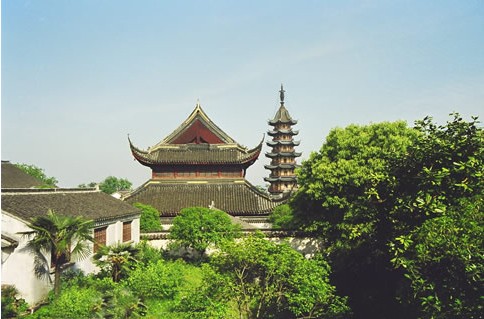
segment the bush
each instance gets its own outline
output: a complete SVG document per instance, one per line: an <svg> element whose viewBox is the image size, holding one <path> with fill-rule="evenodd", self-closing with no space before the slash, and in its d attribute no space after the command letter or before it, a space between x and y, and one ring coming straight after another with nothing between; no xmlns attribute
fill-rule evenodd
<svg viewBox="0 0 484 319"><path fill-rule="evenodd" d="M129 276L123 283L136 294L143 298L173 298L177 292L178 288L183 283L183 266L182 262L166 262L161 260L156 262L151 262L145 267L139 267L132 271Z"/></svg>
<svg viewBox="0 0 484 319"><path fill-rule="evenodd" d="M10 285L1 285L1 318L17 318L20 314L24 312L28 309L28 305L24 299L17 299L18 291L14 286Z"/></svg>
<svg viewBox="0 0 484 319"><path fill-rule="evenodd" d="M160 219L160 214L157 209L151 206L140 203L134 203L133 206L141 210L140 227L141 232L157 231L162 230Z"/></svg>
<svg viewBox="0 0 484 319"><path fill-rule="evenodd" d="M286 204L276 206L270 215L269 216L269 221L272 223L273 229L286 229L291 227L291 223L293 220L293 212L290 206Z"/></svg>
<svg viewBox="0 0 484 319"><path fill-rule="evenodd" d="M223 241L231 240L239 236L240 226L232 223L228 214L222 211L203 207L190 207L181 210L179 214L173 219L173 225L170 230L170 238L174 240L174 244L177 244L188 249L192 249L197 252L200 256L204 256L207 249L210 245L220 245Z"/></svg>
<svg viewBox="0 0 484 319"><path fill-rule="evenodd" d="M56 299L49 305L40 309L28 318L45 319L53 318L52 319L62 318L67 319L89 319L93 317L93 314L98 312L101 308L103 301L101 293L93 287L87 288L82 288L73 286L63 290L57 299Z"/></svg>

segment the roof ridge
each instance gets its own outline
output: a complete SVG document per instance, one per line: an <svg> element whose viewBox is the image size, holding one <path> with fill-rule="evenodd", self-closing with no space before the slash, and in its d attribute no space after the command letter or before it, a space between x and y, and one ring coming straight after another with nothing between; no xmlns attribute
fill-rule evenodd
<svg viewBox="0 0 484 319"><path fill-rule="evenodd" d="M55 194L70 193L68 194L77 193L100 193L101 191L95 188L1 188L2 195L18 195L41 194Z"/></svg>

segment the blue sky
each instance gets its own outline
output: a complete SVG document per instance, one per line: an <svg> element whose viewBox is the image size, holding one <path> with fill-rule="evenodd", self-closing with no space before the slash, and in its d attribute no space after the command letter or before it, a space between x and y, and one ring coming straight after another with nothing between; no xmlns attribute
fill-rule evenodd
<svg viewBox="0 0 484 319"><path fill-rule="evenodd" d="M149 178L150 170L134 161L129 151L127 133L141 149L153 145L172 132L191 112L199 99L203 108L215 123L242 145L254 147L268 129L267 120L273 116L278 106L279 88L282 82L286 90L286 106L298 123L300 147L304 159L319 149L331 128L385 121L405 120L410 124L430 114L441 124L449 119L448 114L456 110L469 119L471 115L484 116L484 2L480 0L456 1L149 1L59 1L2 1L2 146L2 160L34 164L44 168L48 176L55 176L65 188L92 181L99 181L110 175L128 178L136 187ZM248 180L257 185L264 185L263 178L269 172L262 167L270 161L263 156L248 170Z"/></svg>

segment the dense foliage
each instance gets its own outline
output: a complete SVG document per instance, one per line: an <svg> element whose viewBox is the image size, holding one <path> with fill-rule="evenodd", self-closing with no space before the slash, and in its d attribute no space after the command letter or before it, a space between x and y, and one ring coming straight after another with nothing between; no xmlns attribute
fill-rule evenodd
<svg viewBox="0 0 484 319"><path fill-rule="evenodd" d="M345 298L337 297L334 286L329 283L330 270L327 263L321 259L308 260L285 244L275 244L262 237L251 237L235 241L225 240L220 246L220 250L213 255L208 256L205 263L190 264L182 260L173 261L162 257L163 252L150 246L145 242L133 246L133 262L126 268L123 276L115 277L111 271L102 271L95 275L84 276L80 273L67 272L63 276L63 288L58 298L50 297L48 305L42 307L27 318L136 318L143 316L150 318L171 318L175 319L196 318L224 319L243 318L346 318L349 311ZM121 250L119 246L104 250L104 266L108 266L114 251Z"/></svg>
<svg viewBox="0 0 484 319"><path fill-rule="evenodd" d="M210 281L212 294L207 297L217 300L219 298L228 299L237 305L237 311L241 318L345 318L349 311L344 298L338 297L335 293L335 288L329 284L329 276L330 270L328 264L322 260L309 260L305 258L286 244L275 244L264 238L251 236L236 243L228 244L212 258L211 265L217 274L222 275Z"/></svg>
<svg viewBox="0 0 484 319"><path fill-rule="evenodd" d="M28 305L25 300L18 297L18 293L17 289L13 286L9 285L1 285L1 318L17 318L28 310Z"/></svg>
<svg viewBox="0 0 484 319"><path fill-rule="evenodd" d="M231 240L238 236L239 226L233 223L227 213L218 210L201 207L189 207L181 210L179 214L173 219L173 225L170 230L170 238L174 240L174 243L197 252L199 256L203 256L210 244L218 245L227 240Z"/></svg>
<svg viewBox="0 0 484 319"><path fill-rule="evenodd" d="M140 203L135 203L132 205L141 210L140 225L140 231L142 232L157 231L162 230L160 219L160 214L157 209L151 206Z"/></svg>
<svg viewBox="0 0 484 319"><path fill-rule="evenodd" d="M287 204L283 204L274 208L274 209L269 216L269 220L272 224L272 228L275 229L280 229L289 228L291 227L291 223L294 219L293 212L292 208Z"/></svg>
<svg viewBox="0 0 484 319"><path fill-rule="evenodd" d="M455 113L453 119L443 126L436 126L429 117L417 122L414 129L409 128L403 123L384 123L361 126L352 125L344 129L333 129L318 153L314 153L302 166L299 172L300 189L292 204L295 216L292 222L326 239L325 253L329 256L334 272L334 281L339 290L350 296L350 304L357 318L406 318L411 317L434 318L474 318L481 310L477 292L482 274L482 223L483 130L477 126L477 119L467 122Z"/></svg>
<svg viewBox="0 0 484 319"><path fill-rule="evenodd" d="M132 184L128 179L113 177L115 176L108 176L106 179L99 183L99 186L100 190L108 194L112 194L118 191L124 191L131 190Z"/></svg>
<svg viewBox="0 0 484 319"><path fill-rule="evenodd" d="M14 165L23 171L28 174L36 178L44 183L43 187L48 188L55 188L58 182L58 180L54 177L49 177L45 174L44 169L38 167L34 165L24 164L18 163Z"/></svg>

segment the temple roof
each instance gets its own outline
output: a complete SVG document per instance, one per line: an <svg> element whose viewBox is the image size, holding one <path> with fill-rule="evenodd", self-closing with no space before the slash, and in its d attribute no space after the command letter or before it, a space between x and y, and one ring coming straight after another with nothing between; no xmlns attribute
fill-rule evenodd
<svg viewBox="0 0 484 319"><path fill-rule="evenodd" d="M186 120L176 129L169 135L152 148L156 148L167 144L183 144L194 143L198 144L202 143L219 144L237 144L234 140L214 123L203 110L198 102L195 108Z"/></svg>
<svg viewBox="0 0 484 319"><path fill-rule="evenodd" d="M38 188L43 186L44 184L42 181L26 173L8 161L2 161L1 166L1 188Z"/></svg>
<svg viewBox="0 0 484 319"><path fill-rule="evenodd" d="M71 216L82 216L97 222L141 214L138 209L107 194L94 190L72 189L2 189L1 200L2 211L8 212L25 220L28 221L32 218L46 214L50 208L60 215Z"/></svg>
<svg viewBox="0 0 484 319"><path fill-rule="evenodd" d="M137 148L129 141L131 150L134 157L142 164L147 166L156 165L184 164L189 165L200 164L204 165L237 164L247 166L251 165L257 160L262 148L263 140L254 149L248 150L238 145L221 145L199 144L173 145L164 145L152 150L145 151Z"/></svg>
<svg viewBox="0 0 484 319"><path fill-rule="evenodd" d="M267 194L261 192L252 185L247 180L231 180L211 182L191 182L187 181L181 182L158 181L150 180L124 199L130 203L139 202L153 206L160 212L162 216L175 216L182 208L197 206L213 206L234 216L253 215L268 215L276 206L281 204L284 200L273 201Z"/></svg>
<svg viewBox="0 0 484 319"><path fill-rule="evenodd" d="M239 144L224 132L210 120L198 103L190 115L180 126L164 139L152 147L145 150L140 149L135 146L128 137L132 154L140 163L147 166L160 165L170 165L174 164L181 165L212 165L227 164L249 166L253 164L260 154L263 143L263 139L254 149L249 149Z"/></svg>

